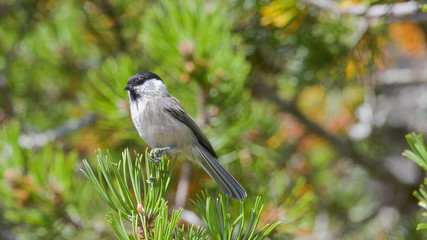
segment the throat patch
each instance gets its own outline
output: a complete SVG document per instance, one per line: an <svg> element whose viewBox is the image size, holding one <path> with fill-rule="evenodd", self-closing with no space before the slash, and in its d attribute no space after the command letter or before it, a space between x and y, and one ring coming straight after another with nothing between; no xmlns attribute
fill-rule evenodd
<svg viewBox="0 0 427 240"><path fill-rule="evenodd" d="M138 95L135 91L129 91L129 93L131 101L136 101L139 97L140 99L140 95Z"/></svg>

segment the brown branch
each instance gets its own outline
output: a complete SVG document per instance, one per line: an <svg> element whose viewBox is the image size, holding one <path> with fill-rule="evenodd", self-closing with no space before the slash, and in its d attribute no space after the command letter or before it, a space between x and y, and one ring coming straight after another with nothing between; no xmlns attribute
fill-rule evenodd
<svg viewBox="0 0 427 240"><path fill-rule="evenodd" d="M341 155L349 158L368 172L373 178L378 180L388 186L393 193L399 192L407 193L408 197L412 191L412 187L405 184L400 181L383 166L381 161L376 160L369 156L361 154L354 148L354 144L351 140L339 138L329 133L318 124L311 120L301 112L293 102L281 99L278 95L276 89L273 88L262 83L254 83L251 89L254 94L255 95L266 99L273 103L282 111L288 112L294 116L305 126L307 130L321 137L331 144ZM390 204L393 201L403 208L405 203L407 203L407 198L403 199L389 199Z"/></svg>

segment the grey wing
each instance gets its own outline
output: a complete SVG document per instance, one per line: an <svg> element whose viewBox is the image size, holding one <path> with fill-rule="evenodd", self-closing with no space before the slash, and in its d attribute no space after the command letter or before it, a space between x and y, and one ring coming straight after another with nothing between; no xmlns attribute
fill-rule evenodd
<svg viewBox="0 0 427 240"><path fill-rule="evenodd" d="M182 108L179 103L178 99L173 98L175 104L172 104L166 107L166 111L173 117L185 124L189 127L197 138L198 142L210 153L213 157L218 158L218 157L213 148L211 144L207 138L203 133L191 116L186 113Z"/></svg>

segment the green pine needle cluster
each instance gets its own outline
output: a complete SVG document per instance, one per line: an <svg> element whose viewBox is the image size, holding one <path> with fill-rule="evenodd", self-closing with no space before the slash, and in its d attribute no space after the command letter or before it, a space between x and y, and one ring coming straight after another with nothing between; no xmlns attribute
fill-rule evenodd
<svg viewBox="0 0 427 240"><path fill-rule="evenodd" d="M194 202L198 209L210 232L211 239L215 240L248 239L264 239L269 235L280 222L277 222L271 225L267 224L257 234L256 232L263 206L261 203L261 197L257 196L255 204L251 212L250 221L246 231L244 231L245 221L244 223L245 217L243 201L240 201L240 215L233 221L231 220L231 216L228 212L229 202L229 198L221 195L215 200L213 202L211 198L205 190Z"/></svg>
<svg viewBox="0 0 427 240"><path fill-rule="evenodd" d="M173 210L169 216L168 202L163 198L170 183L175 161L171 162L170 158L163 156L162 160L156 163L151 161L147 152L143 155L135 153L136 157L134 163L128 149L122 153L122 160L116 163L112 163L110 154L103 155L100 149L97 153L98 166L95 174L88 162L84 160L84 167L82 171L101 198L114 211L107 214L108 220L119 239L160 239L240 239L245 240L266 238L280 222L265 226L258 231L258 225L262 210L261 198L257 197L249 219L249 225L245 227L244 201L240 201L240 214L235 220L231 220L231 216L229 212L229 198L221 195L214 202L205 190L194 202L206 225L207 230L199 226L179 226L178 221L184 209ZM125 221L130 222L132 226L131 232L126 226Z"/></svg>
<svg viewBox="0 0 427 240"><path fill-rule="evenodd" d="M407 141L410 146L412 150L405 150L402 155L406 157L411 159L426 171L427 171L427 147L424 140L422 135L413 133L406 136ZM419 190L413 193L415 197L419 200L419 205L425 210L422 214L423 217L427 217L427 178L424 179L424 184L421 185ZM417 225L417 230L427 230L427 223L422 222Z"/></svg>

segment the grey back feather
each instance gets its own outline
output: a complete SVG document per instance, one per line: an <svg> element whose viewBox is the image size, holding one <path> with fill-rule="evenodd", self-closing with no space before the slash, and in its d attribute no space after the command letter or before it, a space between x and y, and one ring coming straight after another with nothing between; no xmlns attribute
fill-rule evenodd
<svg viewBox="0 0 427 240"><path fill-rule="evenodd" d="M166 111L171 114L171 116L175 118L181 122L187 125L192 131L196 137L198 141L214 158L218 158L218 157L212 146L210 142L199 127L198 126L192 117L185 112L180 105L178 100L175 98L173 98L177 101L173 101L177 104L170 105L166 107Z"/></svg>

